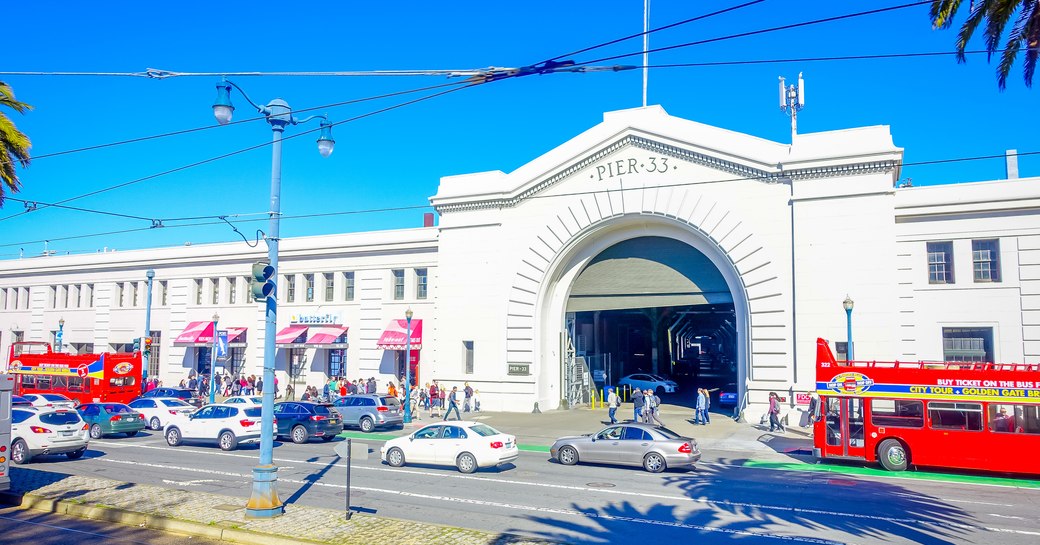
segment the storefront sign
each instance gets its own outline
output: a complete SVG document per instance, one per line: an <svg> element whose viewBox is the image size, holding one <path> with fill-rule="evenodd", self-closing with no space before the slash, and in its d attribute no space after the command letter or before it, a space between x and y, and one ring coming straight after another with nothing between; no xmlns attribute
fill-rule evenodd
<svg viewBox="0 0 1040 545"><path fill-rule="evenodd" d="M529 369L530 365L528 364L508 364L508 376L526 376L530 375Z"/></svg>
<svg viewBox="0 0 1040 545"><path fill-rule="evenodd" d="M588 176L598 182L618 176L644 174L662 174L671 170L675 170L674 166L669 163L669 157L657 157L651 156L643 159L629 158L618 159L603 163L595 167L595 173Z"/></svg>
<svg viewBox="0 0 1040 545"><path fill-rule="evenodd" d="M339 315L335 313L327 313L323 314L294 314L290 316L290 323L294 324L309 325L338 325L342 323Z"/></svg>

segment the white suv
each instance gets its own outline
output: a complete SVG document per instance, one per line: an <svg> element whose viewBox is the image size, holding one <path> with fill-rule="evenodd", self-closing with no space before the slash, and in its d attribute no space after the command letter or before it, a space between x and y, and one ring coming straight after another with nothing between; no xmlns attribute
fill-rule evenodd
<svg viewBox="0 0 1040 545"><path fill-rule="evenodd" d="M15 464L26 464L34 457L41 455L64 454L70 459L77 459L83 456L88 443L88 426L75 410L57 409L37 409L16 407L11 410L12 423L11 452L10 457Z"/></svg>
<svg viewBox="0 0 1040 545"><path fill-rule="evenodd" d="M171 415L165 427L165 436L169 446L177 446L184 442L216 442L221 449L227 451L233 450L241 443L259 442L261 435L261 407L240 407L218 404L205 406L186 416Z"/></svg>

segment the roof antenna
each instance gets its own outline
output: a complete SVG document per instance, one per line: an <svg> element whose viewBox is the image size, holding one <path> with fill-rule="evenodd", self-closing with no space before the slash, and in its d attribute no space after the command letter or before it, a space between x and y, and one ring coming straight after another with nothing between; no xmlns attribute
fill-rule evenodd
<svg viewBox="0 0 1040 545"><path fill-rule="evenodd" d="M779 88L780 110L788 114L791 120L791 131L792 145L797 134L797 114L804 106L804 81L801 71L798 76L798 80L797 87L793 84L785 88L785 77L779 76Z"/></svg>

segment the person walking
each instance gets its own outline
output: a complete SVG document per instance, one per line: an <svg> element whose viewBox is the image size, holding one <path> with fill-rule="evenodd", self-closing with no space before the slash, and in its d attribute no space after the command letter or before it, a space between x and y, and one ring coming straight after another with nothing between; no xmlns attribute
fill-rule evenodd
<svg viewBox="0 0 1040 545"><path fill-rule="evenodd" d="M642 422L642 415L644 407L643 393L641 389L637 388L633 390L631 398L634 406L634 413L633 422Z"/></svg>
<svg viewBox="0 0 1040 545"><path fill-rule="evenodd" d="M613 386L608 389L607 401L608 409L608 414L611 424L617 424L616 416L616 412L620 404L620 398L615 392Z"/></svg>
<svg viewBox="0 0 1040 545"><path fill-rule="evenodd" d="M440 393L438 385L436 380L433 380L429 390L429 394L431 407L431 417L437 416L438 409L440 408Z"/></svg>
<svg viewBox="0 0 1040 545"><path fill-rule="evenodd" d="M474 412L480 412L481 410L480 398L479 397L480 393L478 389L475 389L472 397L473 407Z"/></svg>
<svg viewBox="0 0 1040 545"><path fill-rule="evenodd" d="M703 388L698 388L695 405L695 418L694 425L705 425L707 424L705 416L706 410L706 394Z"/></svg>
<svg viewBox="0 0 1040 545"><path fill-rule="evenodd" d="M813 437L815 422L820 421L820 399L815 391L808 392L810 397L807 412L807 426L809 429L809 437Z"/></svg>
<svg viewBox="0 0 1040 545"><path fill-rule="evenodd" d="M781 434L786 432L779 419L780 409L780 400L778 395L774 392L770 392L769 397L769 413L770 432L774 432L774 430L779 430Z"/></svg>
<svg viewBox="0 0 1040 545"><path fill-rule="evenodd" d="M644 393L644 400L646 401L644 415L645 422L648 424L655 424L659 426L664 426L663 422L658 417L661 399L653 392L655 391L648 389Z"/></svg>
<svg viewBox="0 0 1040 545"><path fill-rule="evenodd" d="M443 420L447 420L453 409L456 415L456 420L461 420L461 416L458 405L458 391L457 386L453 386L449 394L448 392L447 399L448 407L444 415Z"/></svg>
<svg viewBox="0 0 1040 545"><path fill-rule="evenodd" d="M426 411L430 411L430 404L429 397L430 385L429 383L425 383L423 388L420 391L420 401L422 406Z"/></svg>
<svg viewBox="0 0 1040 545"><path fill-rule="evenodd" d="M702 389L704 395L705 401L705 405L703 417L704 417L705 424L710 424L710 412L711 398L710 391L706 389Z"/></svg>
<svg viewBox="0 0 1040 545"><path fill-rule="evenodd" d="M473 389L467 381L464 385L464 412L470 412L471 408L471 404L473 393Z"/></svg>

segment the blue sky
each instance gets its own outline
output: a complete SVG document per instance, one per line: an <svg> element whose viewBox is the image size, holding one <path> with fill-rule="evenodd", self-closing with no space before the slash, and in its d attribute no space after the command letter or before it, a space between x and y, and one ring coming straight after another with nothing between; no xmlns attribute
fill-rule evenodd
<svg viewBox="0 0 1040 545"><path fill-rule="evenodd" d="M454 2L330 2L311 4L256 2L179 2L164 6L148 2L21 2L5 7L4 35L18 52L7 56L0 72L142 72L148 67L180 72L282 72L473 68L528 65L642 31L642 1L496 2L463 0ZM313 132L284 142L282 210L286 216L424 206L443 176L490 170L511 171L603 120L603 112L641 106L641 71L530 76L490 83L336 126L336 152L325 160L316 151ZM1018 64L1005 92L1000 92L985 55L974 55L963 65L948 57L669 68L654 68L649 75L649 104L661 104L670 114L776 141L790 142L788 119L778 109L777 77L805 73L807 103L798 120L802 133L888 124L908 163L1040 150L1035 136L1037 91L1024 87ZM33 141L33 156L216 124L211 113L217 77L182 77L160 80L126 77L3 75L18 97L36 108L25 116L9 113ZM36 159L20 176L25 188L13 197L53 203L267 142L270 129L260 120L138 143ZM952 51L956 30L932 31L925 5L903 10L651 54L650 65ZM242 214L261 219L269 200L270 148L263 148L67 203L72 206L159 219ZM22 204L9 200L0 211L0 259L39 255L46 247L61 254L237 240L227 225L176 227L189 221L165 221L166 228L90 237L84 235L149 227L149 221L50 208L20 215ZM649 45L660 47L900 4L896 2L766 1L751 7L653 34ZM242 77L233 78L258 103L280 97L301 109L452 82L444 77ZM424 208L283 220L282 237L421 226ZM997 179L1005 176L1003 159L905 167L902 175L921 185ZM652 1L652 29L742 2ZM403 102L416 94L318 110L338 122ZM570 57L579 62L641 51L641 38ZM1020 176L1040 176L1040 157L1020 157ZM235 121L257 117L244 98L234 93ZM238 225L246 234L267 228L266 220ZM642 64L640 55L600 64ZM311 124L286 130L287 137L318 127Z"/></svg>

